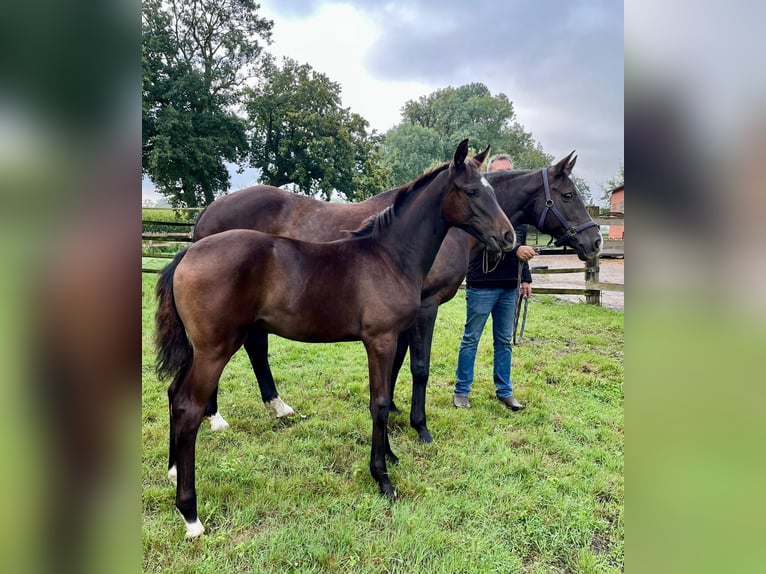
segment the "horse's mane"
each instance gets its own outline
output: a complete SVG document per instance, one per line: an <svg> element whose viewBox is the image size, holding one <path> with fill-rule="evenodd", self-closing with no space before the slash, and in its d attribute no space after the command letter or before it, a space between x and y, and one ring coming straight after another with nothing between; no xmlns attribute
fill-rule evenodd
<svg viewBox="0 0 766 574"><path fill-rule="evenodd" d="M441 173L450 166L450 162L446 162L436 166L430 170L424 173L416 179L399 187L394 189L395 197L393 204L387 207L377 215L372 216L358 229L350 233L350 236L355 238L373 236L383 228L389 225L398 212L414 194L413 190L429 184ZM475 161L471 157L470 161L474 167L479 168Z"/></svg>

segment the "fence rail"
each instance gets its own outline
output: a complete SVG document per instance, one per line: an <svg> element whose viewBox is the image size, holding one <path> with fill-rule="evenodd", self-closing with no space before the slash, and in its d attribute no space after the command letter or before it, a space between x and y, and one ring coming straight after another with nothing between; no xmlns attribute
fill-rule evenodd
<svg viewBox="0 0 766 574"><path fill-rule="evenodd" d="M604 282L599 280L599 264L600 258L596 257L585 262L584 267L556 268L550 269L544 266L530 267L530 273L546 275L553 274L580 273L584 274L584 288L559 287L544 287L535 285L534 292L540 294L583 295L586 299L586 303L600 305L602 291L624 292L624 284ZM142 232L142 258L151 259L172 259L181 247L191 242L192 231L175 233L164 231L162 232ZM535 243L531 243L540 253L543 262L546 255L572 254L572 250L565 247L553 247L539 243L540 237L546 237L534 230L527 236L530 240L533 236ZM624 256L623 241L606 240L602 256ZM166 225L184 227L194 227L192 222L142 220L142 224L151 225ZM158 209L182 211L200 211L202 208L142 208L145 210ZM613 224L617 221L624 225L624 219L609 219L595 218L597 223ZM146 250L177 247L174 252L155 253ZM142 266L142 273L158 273L162 270Z"/></svg>

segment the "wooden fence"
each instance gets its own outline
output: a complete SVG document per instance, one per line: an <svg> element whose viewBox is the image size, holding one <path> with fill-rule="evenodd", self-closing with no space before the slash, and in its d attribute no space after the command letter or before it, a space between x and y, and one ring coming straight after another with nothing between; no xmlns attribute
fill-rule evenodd
<svg viewBox="0 0 766 574"><path fill-rule="evenodd" d="M580 288L550 287L535 286L534 290L535 294L552 294L585 295L586 303L600 305L602 291L624 292L624 284L601 282L599 278L600 264L600 256L586 261L583 267L561 268L548 268L544 264L529 268L532 274L554 274L571 273L584 274L584 286ZM183 229L188 228L185 232L142 232L142 258L155 259L171 259L182 246L191 242L192 222L142 220L142 225L149 224L168 226L176 226ZM545 255L558 255L572 253L571 248L550 247L545 243L549 237L538 232L530 226L527 243L537 248L541 255L539 261L543 264ZM601 257L608 256L624 257L624 241L605 241ZM176 247L175 251L170 253L154 253L146 250L159 247ZM615 218L593 217L599 225L615 224ZM142 273L159 273L160 269L148 268L142 265ZM200 211L202 208L187 208L185 209L174 209L174 211ZM146 209L170 209L168 208L142 208ZM624 217L619 223L624 226Z"/></svg>

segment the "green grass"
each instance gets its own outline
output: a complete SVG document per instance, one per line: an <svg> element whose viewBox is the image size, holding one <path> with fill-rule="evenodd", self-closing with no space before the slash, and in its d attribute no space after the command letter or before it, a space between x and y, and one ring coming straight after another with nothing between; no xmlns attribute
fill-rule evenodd
<svg viewBox="0 0 766 574"><path fill-rule="evenodd" d="M464 292L439 310L427 400L428 423L435 443L421 446L409 424L410 380L408 371L401 375L394 399L405 413L390 419L391 444L401 463L388 469L400 499L391 503L381 498L368 470L371 432L366 358L362 343L307 345L271 337L271 363L281 396L299 413L293 420L279 422L263 406L245 353L237 353L222 375L219 406L232 428L215 434L204 421L197 442L197 491L200 517L208 531L198 540L186 541L183 523L174 506L174 489L167 479L167 383L156 380L152 345L155 275L143 275L143 563L146 572L399 572L403 573L498 572L620 572L623 564L623 447L623 313L594 306L564 303L551 297L535 297L530 304L524 342L514 349L514 390L527 409L513 414L494 399L491 371L491 333L486 330L478 352L471 410L455 410L451 403L456 354L464 320Z"/></svg>

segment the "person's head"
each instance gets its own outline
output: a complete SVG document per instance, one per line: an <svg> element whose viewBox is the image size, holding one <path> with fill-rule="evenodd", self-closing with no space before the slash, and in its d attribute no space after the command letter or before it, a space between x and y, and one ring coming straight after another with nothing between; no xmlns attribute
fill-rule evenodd
<svg viewBox="0 0 766 574"><path fill-rule="evenodd" d="M488 160L487 167L488 172L500 170L506 170L513 169L513 162L512 157L508 154L503 153L499 153L494 155Z"/></svg>

